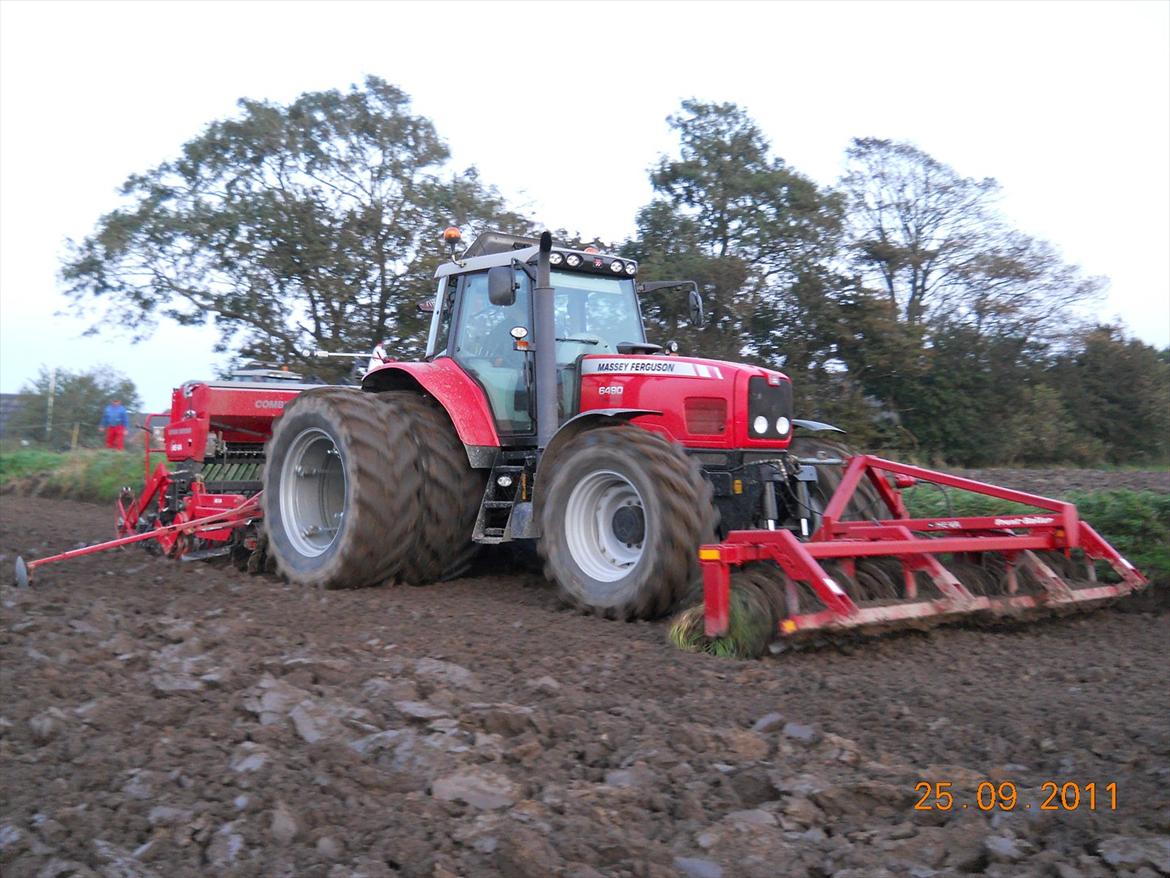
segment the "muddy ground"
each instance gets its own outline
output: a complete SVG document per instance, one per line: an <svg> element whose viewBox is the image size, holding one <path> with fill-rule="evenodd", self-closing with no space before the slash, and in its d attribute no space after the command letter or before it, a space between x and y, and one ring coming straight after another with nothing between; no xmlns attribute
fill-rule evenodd
<svg viewBox="0 0 1170 878"><path fill-rule="evenodd" d="M421 589L402 587L319 594L200 563L176 564L126 550L47 569L30 591L0 587L0 871L6 878L82 876L566 876L840 876L1150 876L1170 874L1170 615L1149 602L1020 628L947 629L744 663L679 653L665 643L665 624L619 624L567 613L539 577L503 571ZM0 552L6 581L16 552L36 555L109 533L112 515L96 505L0 497ZM1018 788L1016 810L980 812L974 791L986 779ZM1046 782L1079 784L1082 799L1073 811L1042 811ZM952 783L952 809L914 810L923 783ZM1089 783L1096 784L1096 810L1086 804Z"/></svg>

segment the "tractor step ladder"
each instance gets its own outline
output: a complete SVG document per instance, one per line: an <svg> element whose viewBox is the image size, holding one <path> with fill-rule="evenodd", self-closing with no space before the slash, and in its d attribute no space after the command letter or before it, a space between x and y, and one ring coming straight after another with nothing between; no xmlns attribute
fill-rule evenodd
<svg viewBox="0 0 1170 878"><path fill-rule="evenodd" d="M497 544L507 540L508 525L518 497L522 490L530 491L531 487L528 481L535 458L530 452L505 452L501 453L489 476L473 533L473 541L482 544ZM507 480L505 486L499 483Z"/></svg>

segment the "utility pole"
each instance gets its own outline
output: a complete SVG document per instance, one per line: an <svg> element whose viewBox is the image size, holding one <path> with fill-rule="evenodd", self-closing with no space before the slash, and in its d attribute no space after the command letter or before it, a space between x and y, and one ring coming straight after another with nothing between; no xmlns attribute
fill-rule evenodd
<svg viewBox="0 0 1170 878"><path fill-rule="evenodd" d="M56 379L56 366L50 367L45 433L45 440L48 444L51 440L52 418Z"/></svg>

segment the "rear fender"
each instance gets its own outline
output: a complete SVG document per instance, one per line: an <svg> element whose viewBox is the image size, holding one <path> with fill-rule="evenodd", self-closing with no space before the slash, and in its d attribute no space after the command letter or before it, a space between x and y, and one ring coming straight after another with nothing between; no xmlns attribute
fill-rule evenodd
<svg viewBox="0 0 1170 878"><path fill-rule="evenodd" d="M487 468L492 466L501 443L486 398L479 385L448 357L441 357L429 362L406 363L394 362L380 366L366 374L362 382L362 390L369 392L381 392L393 390L410 390L431 395L449 416L466 451L471 467Z"/></svg>
<svg viewBox="0 0 1170 878"><path fill-rule="evenodd" d="M645 409L624 409L615 408L589 410L571 418L563 424L554 435L540 459L535 476L534 505L539 508L542 495L541 487L543 474L551 470L551 464L557 456L575 437L588 430L615 426L629 422L633 419L645 415L662 415L661 411Z"/></svg>

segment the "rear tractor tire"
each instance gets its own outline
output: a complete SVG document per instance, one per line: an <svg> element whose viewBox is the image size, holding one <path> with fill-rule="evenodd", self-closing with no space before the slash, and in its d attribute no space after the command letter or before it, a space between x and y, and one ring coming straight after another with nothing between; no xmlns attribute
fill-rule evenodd
<svg viewBox="0 0 1170 878"><path fill-rule="evenodd" d="M417 394L404 392L372 394L349 388L330 387L307 391L290 402L275 426L266 454L263 501L269 551L280 571L294 584L330 589L369 586L395 579L420 584L440 577L446 568L466 556L472 525L482 492L482 477L477 488L457 436L442 410Z"/></svg>
<svg viewBox="0 0 1170 878"><path fill-rule="evenodd" d="M571 440L551 462L539 511L543 537L537 545L548 577L556 582L564 599L576 607L612 618L637 619L657 618L670 610L698 575L698 546L714 540L715 511L710 486L695 463L676 445L659 436L628 424L591 430Z"/></svg>

